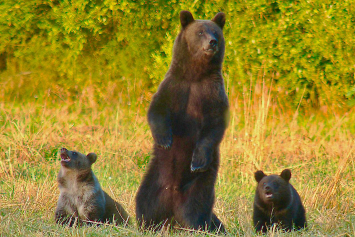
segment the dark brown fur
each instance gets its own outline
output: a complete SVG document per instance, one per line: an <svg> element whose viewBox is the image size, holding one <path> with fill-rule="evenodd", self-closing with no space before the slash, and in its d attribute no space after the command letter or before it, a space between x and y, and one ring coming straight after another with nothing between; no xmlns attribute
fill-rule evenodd
<svg viewBox="0 0 355 237"><path fill-rule="evenodd" d="M224 227L220 221L212 212L214 201L214 187L219 165L219 145L223 137L227 124L228 103L221 71L224 54L224 40L222 31L225 21L224 13L218 13L212 21L204 20L194 20L190 12L182 11L180 15L182 29L175 41L173 56L170 68L153 99L148 112L148 120L155 143L154 148L154 156L150 163L146 174L139 188L136 199L136 215L139 225L148 228L156 229L166 224L177 223L184 227L196 229L203 229L207 228L213 231L220 230L224 231Z"/></svg>
<svg viewBox="0 0 355 237"><path fill-rule="evenodd" d="M105 192L101 189L100 185L91 168L91 166L96 160L96 154L90 153L86 156L76 151L70 151L62 147L61 152L61 168L57 178L60 191L60 195L55 213L55 219L57 223L63 224L71 226L76 224L77 222L82 223L84 222L89 224L98 223L124 224L128 224L128 215L120 204L116 202Z"/></svg>
<svg viewBox="0 0 355 237"><path fill-rule="evenodd" d="M266 232L273 224L277 223L282 228L288 231L295 229L300 229L306 227L307 223L306 222L305 211L298 193L289 182L291 175L291 171L287 169L282 171L281 175L271 175L267 176L261 171L257 171L255 174L255 178L258 183L255 196L254 205L253 221L257 232Z"/></svg>

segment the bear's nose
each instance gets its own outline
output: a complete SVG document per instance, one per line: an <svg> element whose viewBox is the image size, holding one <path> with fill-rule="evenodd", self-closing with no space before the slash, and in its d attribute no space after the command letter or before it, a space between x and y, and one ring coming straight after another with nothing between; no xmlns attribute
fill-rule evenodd
<svg viewBox="0 0 355 237"><path fill-rule="evenodd" d="M217 45L217 40L213 39L212 40L211 39L209 43L212 47L216 47Z"/></svg>
<svg viewBox="0 0 355 237"><path fill-rule="evenodd" d="M269 185L266 185L265 188L266 191L270 191L270 189L271 189Z"/></svg>

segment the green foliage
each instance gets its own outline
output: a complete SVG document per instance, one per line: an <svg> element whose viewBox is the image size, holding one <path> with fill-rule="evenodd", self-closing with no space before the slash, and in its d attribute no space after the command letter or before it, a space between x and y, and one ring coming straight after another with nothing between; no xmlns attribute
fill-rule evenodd
<svg viewBox="0 0 355 237"><path fill-rule="evenodd" d="M197 19L210 19L219 11L224 11L228 17L225 29L226 49L224 71L233 87L240 92L249 85L251 77L256 78L261 69L266 76L274 80L275 90L284 100L292 101L295 106L303 99L303 105L321 106L326 105L343 105L348 101L354 101L353 87L355 78L355 39L355 9L353 1L315 0L284 1L276 0L241 1L181 1L150 1L146 2L127 0L120 1L108 0L7 0L0 4L0 55L6 55L8 73L2 73L1 79L27 70L47 77L39 84L38 76L32 76L31 83L26 83L24 90L28 90L28 84L35 85L39 93L55 84L66 89L80 91L80 86L90 84L109 86L108 81L115 81L120 86L138 95L147 90L153 91L163 78L171 59L173 42L179 30L179 11L189 9ZM133 91L135 87L139 86L140 90Z"/></svg>
<svg viewBox="0 0 355 237"><path fill-rule="evenodd" d="M235 4L235 10L228 13L232 19L239 18L231 28L230 38L232 51L235 51L236 57L231 58L231 62L242 62L242 68L246 71L255 74L255 69L262 66L269 72L275 72L275 80L280 91L286 92L293 97L295 103L299 103L301 95L314 105L330 104L334 102L338 104L343 100L346 93L354 82L354 31L353 22L355 13L349 1L338 2L334 1L259 1L255 3L249 2Z"/></svg>

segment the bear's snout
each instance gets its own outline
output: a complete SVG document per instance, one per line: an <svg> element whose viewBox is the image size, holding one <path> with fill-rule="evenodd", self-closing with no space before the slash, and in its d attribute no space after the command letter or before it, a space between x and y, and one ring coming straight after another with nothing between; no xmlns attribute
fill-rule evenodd
<svg viewBox="0 0 355 237"><path fill-rule="evenodd" d="M264 187L264 194L266 199L268 200L273 198L274 196L273 190L272 189L270 185L268 184L267 183Z"/></svg>
<svg viewBox="0 0 355 237"><path fill-rule="evenodd" d="M265 191L271 191L271 189L270 185L266 185L265 187Z"/></svg>
<svg viewBox="0 0 355 237"><path fill-rule="evenodd" d="M217 51L218 53L218 41L215 37L211 36L210 36L208 40L206 42L206 46L205 44L204 50L207 55L214 55Z"/></svg>
<svg viewBox="0 0 355 237"><path fill-rule="evenodd" d="M65 148L61 148L60 152L62 153L66 153L68 150Z"/></svg>
<svg viewBox="0 0 355 237"><path fill-rule="evenodd" d="M215 48L217 45L217 40L213 39L212 40L211 39L209 43L212 48Z"/></svg>
<svg viewBox="0 0 355 237"><path fill-rule="evenodd" d="M62 166L66 166L70 163L71 159L68 154L68 150L65 148L61 148L60 152L61 164Z"/></svg>

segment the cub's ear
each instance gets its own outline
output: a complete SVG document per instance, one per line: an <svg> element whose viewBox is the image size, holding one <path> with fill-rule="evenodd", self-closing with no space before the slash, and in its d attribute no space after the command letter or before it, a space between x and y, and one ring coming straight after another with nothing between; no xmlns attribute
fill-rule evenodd
<svg viewBox="0 0 355 237"><path fill-rule="evenodd" d="M266 175L265 175L263 171L259 170L258 171L254 173L255 180L259 183L263 177L268 176Z"/></svg>
<svg viewBox="0 0 355 237"><path fill-rule="evenodd" d="M225 24L225 13L221 12L219 12L219 14L218 12L212 20L214 22L215 22L222 30Z"/></svg>
<svg viewBox="0 0 355 237"><path fill-rule="evenodd" d="M87 158L90 162L92 164L96 161L97 157L98 156L94 153L89 153L87 156Z"/></svg>
<svg viewBox="0 0 355 237"><path fill-rule="evenodd" d="M280 176L286 181L289 182L289 181L291 177L291 171L288 169L284 169L286 170L283 170Z"/></svg>
<svg viewBox="0 0 355 237"><path fill-rule="evenodd" d="M194 19L192 15L189 11L181 11L180 14L180 18L181 26L184 28L188 25L194 21Z"/></svg>

